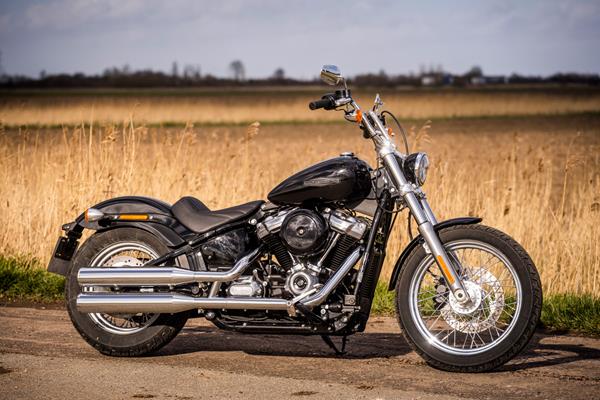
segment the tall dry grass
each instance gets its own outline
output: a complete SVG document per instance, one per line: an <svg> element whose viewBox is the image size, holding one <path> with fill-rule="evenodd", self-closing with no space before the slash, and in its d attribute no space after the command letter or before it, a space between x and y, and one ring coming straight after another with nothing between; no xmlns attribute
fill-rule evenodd
<svg viewBox="0 0 600 400"><path fill-rule="evenodd" d="M184 124L190 121L199 124L249 123L257 120L263 122L307 121L312 122L341 120L339 114L321 111L308 112L308 101L318 98L327 88L312 92L282 92L251 94L242 91L232 92L227 95L217 94L166 96L58 96L0 97L0 122L11 127L36 124L45 126L76 125L82 121L120 124L127 123L132 113L137 123L154 124L175 123ZM594 112L600 111L600 91L494 91L444 90L432 92L424 91L394 91L384 93L383 98L387 108L395 111L399 117L415 119L490 116L543 115ZM373 102L374 92L354 91L360 104L369 108Z"/></svg>
<svg viewBox="0 0 600 400"><path fill-rule="evenodd" d="M361 138L355 126L310 125L225 128L146 128L131 121L119 126L81 125L73 129L1 130L0 138L0 254L29 254L47 262L62 224L72 220L86 208L108 197L133 194L151 196L173 202L183 195L196 195L214 209L264 197L272 187L298 169L350 149L374 165L372 145ZM549 293L600 293L600 158L599 119L584 120L558 119L552 121L542 119L513 123L484 120L434 122L431 130L417 134L420 127L409 127L414 145L429 152L433 163L425 189L439 219L467 215L484 216L484 222L512 234L530 252L540 271L545 290ZM399 218L391 242L383 276L388 276L393 262L407 242L405 218ZM578 135L576 125L585 127Z"/></svg>

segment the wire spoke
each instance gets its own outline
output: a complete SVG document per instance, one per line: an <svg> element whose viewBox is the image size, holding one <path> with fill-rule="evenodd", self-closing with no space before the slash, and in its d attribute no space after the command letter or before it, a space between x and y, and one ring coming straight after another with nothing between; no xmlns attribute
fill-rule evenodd
<svg viewBox="0 0 600 400"><path fill-rule="evenodd" d="M477 351L481 348L486 348L501 339L512 326L520 305L520 288L517 284L515 272L498 250L470 243L447 249L461 265L461 277L470 296L476 302L459 305L447 287L438 293L439 288L447 285L437 270L432 259L429 259L420 276L419 292L413 297L419 314L430 339L451 348L467 351ZM440 326L441 321L445 322L448 328ZM423 283L427 278L427 286Z"/></svg>

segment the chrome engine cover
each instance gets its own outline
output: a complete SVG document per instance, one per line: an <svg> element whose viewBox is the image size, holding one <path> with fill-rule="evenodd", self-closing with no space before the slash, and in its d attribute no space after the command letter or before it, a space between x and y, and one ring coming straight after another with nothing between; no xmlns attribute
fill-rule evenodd
<svg viewBox="0 0 600 400"><path fill-rule="evenodd" d="M285 290L294 296L298 296L320 285L318 278L321 268L310 264L306 265L302 263L298 263L289 271L285 283Z"/></svg>
<svg viewBox="0 0 600 400"><path fill-rule="evenodd" d="M264 292L263 287L260 282L256 281L253 277L242 277L234 282L227 288L227 292L228 296L233 297L262 297Z"/></svg>

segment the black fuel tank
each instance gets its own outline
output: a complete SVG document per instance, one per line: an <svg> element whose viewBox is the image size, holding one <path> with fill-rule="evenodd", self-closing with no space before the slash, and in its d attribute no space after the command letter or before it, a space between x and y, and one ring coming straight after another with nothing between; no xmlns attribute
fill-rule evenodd
<svg viewBox="0 0 600 400"><path fill-rule="evenodd" d="M333 203L341 203L351 207L364 199L370 193L371 187L370 167L367 163L353 156L348 155L335 158L321 162L299 172L288 178L273 189L268 196L270 202L280 205L299 205L312 202Z"/></svg>

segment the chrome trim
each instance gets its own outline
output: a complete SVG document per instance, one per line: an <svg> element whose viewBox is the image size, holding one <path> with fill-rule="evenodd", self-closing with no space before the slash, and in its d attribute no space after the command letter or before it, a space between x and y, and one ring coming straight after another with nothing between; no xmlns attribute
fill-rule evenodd
<svg viewBox="0 0 600 400"><path fill-rule="evenodd" d="M438 223L437 219L434 214L424 194L420 200L420 202L428 220L434 225Z"/></svg>
<svg viewBox="0 0 600 400"><path fill-rule="evenodd" d="M84 216L85 216L85 221L88 222L95 222L105 217L105 214L101 211L97 209L93 208L88 208L90 209L87 209Z"/></svg>
<svg viewBox="0 0 600 400"><path fill-rule="evenodd" d="M77 296L77 307L80 312L87 313L97 312L110 313L137 313L141 312L156 313L175 313L198 308L209 309L244 309L287 310L289 301L281 299L243 298L196 298L175 293L131 294L84 294Z"/></svg>
<svg viewBox="0 0 600 400"><path fill-rule="evenodd" d="M329 295L337 286L354 266L361 256L362 248L358 247L351 253L337 271L326 283L323 288L313 295L307 298L307 300L301 302L306 306L313 307L322 304Z"/></svg>
<svg viewBox="0 0 600 400"><path fill-rule="evenodd" d="M343 215L338 211L334 211L326 217L328 220L330 227L334 230L340 233L348 235L356 239L361 239L366 231L367 227L366 223L360 221L353 217Z"/></svg>
<svg viewBox="0 0 600 400"><path fill-rule="evenodd" d="M316 266L320 268L323 264L325 260L330 253L331 251L337 243L341 236L340 233L336 232L330 242L328 246L322 255L317 262Z"/></svg>
<svg viewBox="0 0 600 400"><path fill-rule="evenodd" d="M199 282L223 282L235 280L243 273L245 269L257 259L261 255L262 247L258 247L237 261L233 268L227 271L219 272L194 271L173 267L107 268L81 268L78 273L78 282L81 285L92 286L113 286L117 287L130 286L171 286Z"/></svg>
<svg viewBox="0 0 600 400"><path fill-rule="evenodd" d="M278 214L270 216L266 218L262 221L256 225L257 236L261 239L270 234L275 233L279 231L283 222L285 217L296 208L288 210L280 211Z"/></svg>
<svg viewBox="0 0 600 400"><path fill-rule="evenodd" d="M141 312L164 313L175 313L198 308L207 309L247 309L270 310L287 310L290 315L295 315L295 304L299 302L308 307L313 307L322 304L354 266L362 254L363 249L359 247L352 252L336 272L319 291L307 297L305 301L300 301L304 296L298 297L290 301L282 299L254 298L237 298L205 297L197 298L176 293L124 293L120 294L94 293L83 293L77 296L77 307L80 312L89 313L99 312L108 313L134 313Z"/></svg>
<svg viewBox="0 0 600 400"><path fill-rule="evenodd" d="M344 78L338 66L334 65L323 65L320 75L321 80L327 84L332 85L336 85L344 82Z"/></svg>
<svg viewBox="0 0 600 400"><path fill-rule="evenodd" d="M212 283L209 292L209 297L218 297L219 292L222 282L218 281Z"/></svg>

